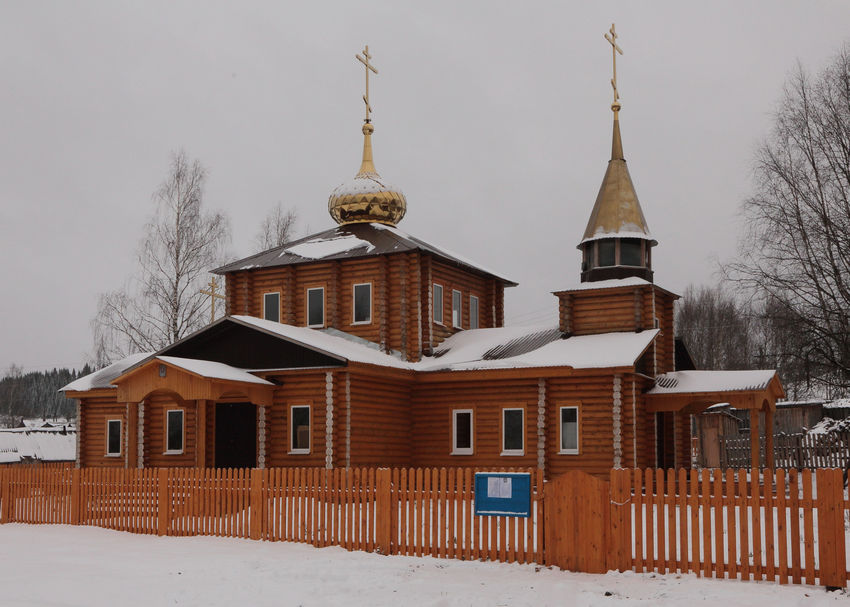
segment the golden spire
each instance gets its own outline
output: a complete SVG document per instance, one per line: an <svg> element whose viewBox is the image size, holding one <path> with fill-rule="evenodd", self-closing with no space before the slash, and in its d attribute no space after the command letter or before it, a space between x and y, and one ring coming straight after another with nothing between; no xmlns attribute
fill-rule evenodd
<svg viewBox="0 0 850 607"><path fill-rule="evenodd" d="M626 237L648 240L652 245L656 244L650 233L625 161L618 117L618 113L621 108L617 86L616 69L616 56L624 54L616 41L618 37L613 23L609 32L603 36L612 45L613 65L613 77L611 81L614 97L614 101L611 106L614 116L611 157L581 243L579 247L588 242L602 238Z"/></svg>
<svg viewBox="0 0 850 607"><path fill-rule="evenodd" d="M355 56L365 69L365 93L363 97L366 111L362 131L364 136L363 153L361 166L354 179L337 187L331 194L328 204L330 215L341 225L372 222L395 225L402 219L406 212L406 199L400 191L390 186L378 175L373 160L371 137L374 130L371 120L371 107L369 97L369 73L378 74L378 70L370 63L372 57L366 45L362 53Z"/></svg>

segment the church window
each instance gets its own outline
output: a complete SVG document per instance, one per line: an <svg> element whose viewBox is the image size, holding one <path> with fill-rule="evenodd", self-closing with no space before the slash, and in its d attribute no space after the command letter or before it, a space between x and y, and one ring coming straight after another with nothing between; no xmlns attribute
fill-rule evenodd
<svg viewBox="0 0 850 607"><path fill-rule="evenodd" d="M443 286L434 282L433 287L433 318L434 322L442 324L443 322Z"/></svg>
<svg viewBox="0 0 850 607"><path fill-rule="evenodd" d="M372 307L371 292L372 287L371 283L353 284L353 324L367 324L371 322Z"/></svg>
<svg viewBox="0 0 850 607"><path fill-rule="evenodd" d="M107 420L107 446L106 455L111 456L119 456L121 453L121 420L115 419Z"/></svg>
<svg viewBox="0 0 850 607"><path fill-rule="evenodd" d="M473 411L470 409L457 409L452 411L452 455L473 455Z"/></svg>
<svg viewBox="0 0 850 607"><path fill-rule="evenodd" d="M166 413L166 454L182 454L184 447L184 411L179 410L168 410Z"/></svg>
<svg viewBox="0 0 850 607"><path fill-rule="evenodd" d="M310 453L310 405L295 405L290 407L290 454L306 454Z"/></svg>
<svg viewBox="0 0 850 607"><path fill-rule="evenodd" d="M263 317L264 319L276 322L280 322L280 293L276 292L271 292L263 294Z"/></svg>
<svg viewBox="0 0 850 607"><path fill-rule="evenodd" d="M559 430L560 434L560 454L579 454L579 435L578 416L579 410L577 406L565 406L560 408L560 426Z"/></svg>
<svg viewBox="0 0 850 607"><path fill-rule="evenodd" d="M325 323L324 320L324 287L312 288L307 290L307 327L323 327Z"/></svg>
<svg viewBox="0 0 850 607"><path fill-rule="evenodd" d="M469 329L478 329L480 325L479 324L479 298L476 296L470 294L470 316Z"/></svg>
<svg viewBox="0 0 850 607"><path fill-rule="evenodd" d="M641 242L636 239L620 240L620 265L627 266L641 266L642 257L641 250Z"/></svg>
<svg viewBox="0 0 850 607"><path fill-rule="evenodd" d="M524 409L520 408L504 408L502 411L502 450L501 455L506 456L519 456L524 455Z"/></svg>
<svg viewBox="0 0 850 607"><path fill-rule="evenodd" d="M615 241L611 239L612 240L601 240L597 242L598 258L598 266L601 267L614 266L616 263L615 259L616 245Z"/></svg>
<svg viewBox="0 0 850 607"><path fill-rule="evenodd" d="M462 328L462 292L454 289L452 292L452 322L454 328Z"/></svg>

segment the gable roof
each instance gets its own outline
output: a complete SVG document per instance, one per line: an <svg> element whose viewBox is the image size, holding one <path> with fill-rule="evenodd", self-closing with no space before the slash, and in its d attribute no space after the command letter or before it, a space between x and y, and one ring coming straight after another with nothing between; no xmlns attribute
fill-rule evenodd
<svg viewBox="0 0 850 607"><path fill-rule="evenodd" d="M88 375L79 378L59 389L60 392L77 391L82 392L100 389L108 389L116 387L111 382L122 375L128 370L145 360L151 357L153 353L147 352L143 352L130 355L103 368Z"/></svg>
<svg viewBox="0 0 850 607"><path fill-rule="evenodd" d="M462 256L409 235L395 227L376 223L361 223L340 226L299 239L285 245L238 260L215 269L212 273L221 274L243 270L276 267L313 262L360 258L395 253L418 251L428 253L446 262L480 274L494 277L509 286L516 286L516 283Z"/></svg>

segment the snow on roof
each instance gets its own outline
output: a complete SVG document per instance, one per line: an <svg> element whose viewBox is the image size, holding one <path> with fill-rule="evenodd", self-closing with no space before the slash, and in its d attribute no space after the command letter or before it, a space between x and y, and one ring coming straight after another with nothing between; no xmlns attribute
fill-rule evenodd
<svg viewBox="0 0 850 607"><path fill-rule="evenodd" d="M605 231L600 225L597 229L593 236L583 239L579 246L587 242L610 238L626 238L650 240L654 240L648 230L644 231L641 227L634 224L624 224L623 229L619 229L615 231Z"/></svg>
<svg viewBox="0 0 850 607"><path fill-rule="evenodd" d="M157 356L156 359L170 364L206 378L245 382L246 383L254 383L266 385L272 385L272 383L259 377L250 374L243 370L218 362L204 360L183 358L168 356Z"/></svg>
<svg viewBox="0 0 850 607"><path fill-rule="evenodd" d="M716 371L693 370L666 373L657 377L655 385L647 394L668 394L756 390L763 390L767 387L776 374L776 370L750 370Z"/></svg>
<svg viewBox="0 0 850 607"><path fill-rule="evenodd" d="M360 248L365 248L364 254L370 252L375 248L373 244L367 241L358 238L352 234L346 234L340 236L328 238L317 237L298 244L291 247L284 248L280 255L288 254L294 254L307 259L321 259L348 251Z"/></svg>
<svg viewBox="0 0 850 607"><path fill-rule="evenodd" d="M246 324L304 345L312 349L349 361L390 367L408 369L409 365L398 358L345 338L335 336L320 330L294 326L249 316L236 315L231 318Z"/></svg>
<svg viewBox="0 0 850 607"><path fill-rule="evenodd" d="M0 463L12 463L24 460L57 461L73 461L76 456L76 433L13 431L0 430Z"/></svg>
<svg viewBox="0 0 850 607"><path fill-rule="evenodd" d="M649 346L658 334L658 330L653 329L639 333L629 332L622 332L572 337L551 341L540 347L525 353L510 357L483 360L484 353L491 349L493 341L482 336L481 341L491 348L484 349L484 345L463 344L465 347L450 351L445 356L426 359L412 366L417 369L427 371L552 367L564 366L579 369L619 367L631 366ZM465 351L471 356L465 360L461 360ZM477 341L474 336L467 336L466 340ZM498 329L486 329L481 331L498 331ZM526 326L526 335L532 334ZM515 330L524 328L509 328Z"/></svg>
<svg viewBox="0 0 850 607"><path fill-rule="evenodd" d="M630 277L589 282L585 282L562 289L562 291L580 291L617 288L621 287L640 286L650 285L654 284L640 277Z"/></svg>
<svg viewBox="0 0 850 607"><path fill-rule="evenodd" d="M828 403L824 403L823 406L825 409L829 409L850 408L850 399L846 398L838 399Z"/></svg>
<svg viewBox="0 0 850 607"><path fill-rule="evenodd" d="M103 388L114 388L111 382L122 374L127 370L146 358L152 356L152 353L135 353L95 372L77 379L63 387L58 391L86 391Z"/></svg>

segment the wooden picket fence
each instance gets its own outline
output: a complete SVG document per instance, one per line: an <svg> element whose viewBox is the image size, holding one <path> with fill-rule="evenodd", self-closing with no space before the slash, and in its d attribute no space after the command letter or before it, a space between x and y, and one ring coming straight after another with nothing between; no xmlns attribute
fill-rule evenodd
<svg viewBox="0 0 850 607"><path fill-rule="evenodd" d="M281 468L262 470L172 469L58 469L0 468L0 522L55 523L96 526L139 533L176 536L207 535L298 542L391 554L546 564L577 571L691 572L707 577L845 586L847 581L845 512L850 508L840 470L770 471L751 481L747 470L612 470L607 480L574 471L545 484L541 470L509 469L532 474L530 518L474 515L474 469L353 468L349 469Z"/></svg>
<svg viewBox="0 0 850 607"><path fill-rule="evenodd" d="M613 540L612 568L661 572L693 572L706 577L816 584L844 588L848 579L846 548L847 526L845 513L850 507L843 484L842 471L838 469L805 470L799 473L795 470L765 471L752 483L747 470L648 470L613 470L611 476L612 526L620 536Z"/></svg>
<svg viewBox="0 0 850 607"><path fill-rule="evenodd" d="M807 468L844 468L850 465L850 432L831 432L820 434L798 434L790 435L778 434L773 436L774 467L787 469L794 468L801 470ZM749 467L751 463L751 443L749 438L738 438L734 439L722 439L720 447L721 468L742 468ZM765 462L765 436L760 437L761 462Z"/></svg>
<svg viewBox="0 0 850 607"><path fill-rule="evenodd" d="M532 474L532 517L524 518L498 516L478 517L473 514L474 469L392 469L358 468L328 470L315 468L237 469L115 469L89 468L80 470L0 469L0 523L11 522L91 525L137 533L179 536L208 535L310 543L316 546L336 546L384 553L469 559L485 558L507 562L542 562L542 472L531 469L502 470Z"/></svg>

